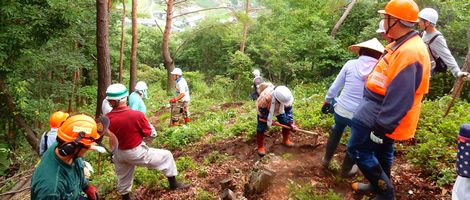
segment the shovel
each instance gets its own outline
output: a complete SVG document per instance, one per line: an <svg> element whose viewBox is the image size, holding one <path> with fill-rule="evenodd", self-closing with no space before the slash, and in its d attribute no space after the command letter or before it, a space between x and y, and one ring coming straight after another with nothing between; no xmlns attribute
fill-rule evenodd
<svg viewBox="0 0 470 200"><path fill-rule="evenodd" d="M303 133L307 135L314 136L315 136L315 140L314 145L316 145L318 137L318 133L313 132L305 130L299 129L296 131ZM292 129L291 127L286 125L280 124L276 122L274 122L273 125L279 126L290 130ZM261 118L259 118L259 121L264 122L268 123L266 122L268 121Z"/></svg>
<svg viewBox="0 0 470 200"><path fill-rule="evenodd" d="M452 100L443 117L444 119L447 116L456 100L457 96L459 96L460 93L466 80L467 79L461 79L463 80L459 80L461 81L457 86L454 93Z"/></svg>

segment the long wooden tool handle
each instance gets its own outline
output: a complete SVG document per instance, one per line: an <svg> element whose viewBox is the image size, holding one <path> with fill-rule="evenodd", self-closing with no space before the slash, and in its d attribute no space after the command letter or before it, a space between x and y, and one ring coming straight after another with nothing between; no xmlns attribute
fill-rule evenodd
<svg viewBox="0 0 470 200"><path fill-rule="evenodd" d="M446 112L443 117L444 119L447 116L450 111L450 110L455 102L455 101L457 97L461 91L465 82L465 80L461 80L461 81L457 87L452 100L447 109Z"/></svg>
<svg viewBox="0 0 470 200"><path fill-rule="evenodd" d="M319 134L309 131L300 129L296 130L299 132L313 136L317 136ZM278 126L285 128L290 129L291 129L291 127L286 125L280 124L275 122L275 123L272 124ZM261 118L259 118L259 121L266 122L267 124L267 120L265 120Z"/></svg>

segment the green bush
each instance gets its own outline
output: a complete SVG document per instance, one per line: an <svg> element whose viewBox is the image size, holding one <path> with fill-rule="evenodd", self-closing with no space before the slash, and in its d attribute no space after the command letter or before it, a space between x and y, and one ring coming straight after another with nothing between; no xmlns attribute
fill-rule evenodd
<svg viewBox="0 0 470 200"><path fill-rule="evenodd" d="M317 190L317 185L313 183L310 182L306 183L302 181L301 182L300 184L295 182L291 180L289 180L289 187L288 191L289 197L290 199L299 200L307 199L316 200L322 200L326 199L333 200L341 200L343 199L340 195L335 193L330 189L327 194L322 194L318 191Z"/></svg>

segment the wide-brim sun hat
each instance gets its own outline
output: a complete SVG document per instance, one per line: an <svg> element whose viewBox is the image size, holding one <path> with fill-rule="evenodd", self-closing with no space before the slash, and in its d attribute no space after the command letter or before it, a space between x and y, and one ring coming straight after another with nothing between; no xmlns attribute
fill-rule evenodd
<svg viewBox="0 0 470 200"><path fill-rule="evenodd" d="M358 55L359 55L360 48L366 48L371 49L377 51L381 53L384 52L384 46L379 42L377 38L373 38L373 39L363 42L349 46L348 49L352 52Z"/></svg>

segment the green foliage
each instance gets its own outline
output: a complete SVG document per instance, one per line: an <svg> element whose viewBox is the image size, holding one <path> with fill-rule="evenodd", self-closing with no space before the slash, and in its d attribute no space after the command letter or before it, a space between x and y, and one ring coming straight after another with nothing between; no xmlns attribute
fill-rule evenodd
<svg viewBox="0 0 470 200"><path fill-rule="evenodd" d="M321 200L325 199L334 200L339 200L344 199L338 194L334 193L331 189L326 194L322 194L315 188L319 187L316 184L308 182L308 183L301 182L300 184L295 182L291 180L289 180L289 191L288 189L289 198L292 199L298 200L304 199Z"/></svg>
<svg viewBox="0 0 470 200"><path fill-rule="evenodd" d="M224 161L230 158L230 156L226 153L222 155L217 151L214 151L210 153L208 157L204 158L204 164L207 165L211 163L217 163L215 164L219 165Z"/></svg>
<svg viewBox="0 0 470 200"><path fill-rule="evenodd" d="M216 198L215 194L213 194L204 190L203 188L198 188L198 190L197 194L198 194L195 198L195 200L205 200L214 199Z"/></svg>

